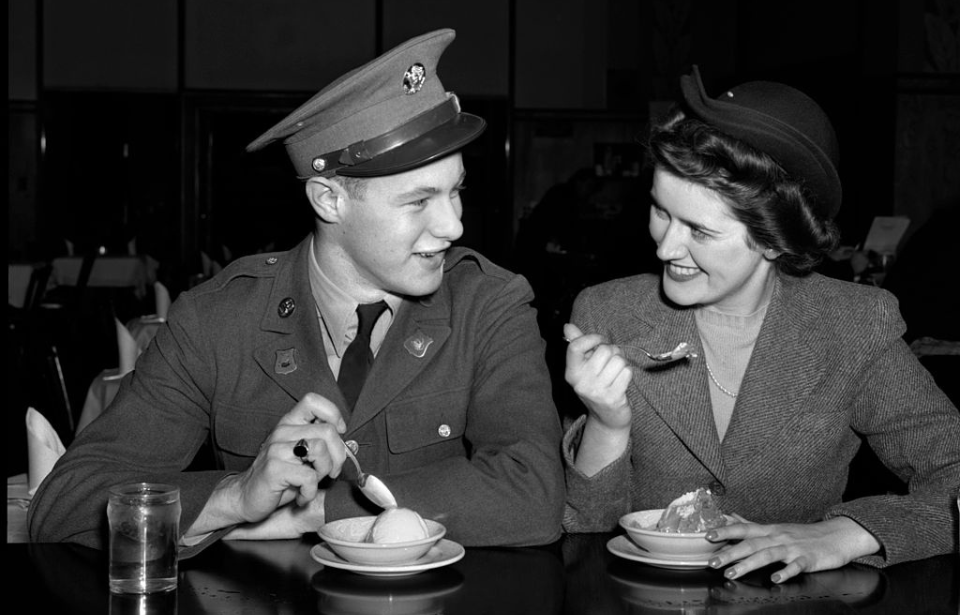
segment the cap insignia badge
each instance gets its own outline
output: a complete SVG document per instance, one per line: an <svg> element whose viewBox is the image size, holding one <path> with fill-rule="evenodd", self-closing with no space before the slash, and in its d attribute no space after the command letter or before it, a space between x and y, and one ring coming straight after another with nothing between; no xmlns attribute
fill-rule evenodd
<svg viewBox="0 0 960 615"><path fill-rule="evenodd" d="M417 358L422 358L426 355L427 350L434 340L420 331L416 335L406 340L403 347L412 355Z"/></svg>
<svg viewBox="0 0 960 615"><path fill-rule="evenodd" d="M403 87L406 94L414 94L420 91L423 86L426 79L426 69L421 63L415 63L407 69L404 74L403 83Z"/></svg>

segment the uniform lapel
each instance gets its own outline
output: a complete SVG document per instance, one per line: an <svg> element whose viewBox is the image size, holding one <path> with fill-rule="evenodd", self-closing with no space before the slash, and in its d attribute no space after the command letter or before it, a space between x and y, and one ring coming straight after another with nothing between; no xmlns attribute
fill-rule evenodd
<svg viewBox="0 0 960 615"><path fill-rule="evenodd" d="M254 351L254 358L266 374L297 402L308 392L322 391L329 398L331 391L339 391L326 359L314 300L310 289L307 269L309 238L278 263L277 276L260 324L263 341ZM295 308L289 312L291 299ZM340 399L341 408L344 402Z"/></svg>
<svg viewBox="0 0 960 615"><path fill-rule="evenodd" d="M686 446L712 474L722 479L723 467L720 444L713 416L701 343L691 308L680 310L660 302L652 302L644 307L637 316L641 322L636 337L626 341L624 351L634 364L634 369L643 371L639 386L631 387L629 393L645 400L631 401L633 405L641 404L650 406ZM699 358L678 361L666 364L653 363L640 352L629 348L632 343L655 353L671 349L683 340L693 345Z"/></svg>
<svg viewBox="0 0 960 615"><path fill-rule="evenodd" d="M425 369L429 366L445 345L451 333L450 304L445 285L434 294L422 299L403 300L395 321L391 326L377 356L367 380L348 423L348 430L357 429L375 416Z"/></svg>

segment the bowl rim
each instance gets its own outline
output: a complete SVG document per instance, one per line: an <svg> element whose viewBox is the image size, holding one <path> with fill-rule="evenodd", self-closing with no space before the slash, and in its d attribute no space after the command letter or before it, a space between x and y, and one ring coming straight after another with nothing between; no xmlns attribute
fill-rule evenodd
<svg viewBox="0 0 960 615"><path fill-rule="evenodd" d="M376 519L376 515L343 518L326 523L316 531L324 541L332 545L369 550L399 549L420 546L435 543L444 537L446 530L445 525L430 519L423 518L430 534L425 538L404 542L388 543L361 542L348 540L329 535L329 526L351 522L364 521L368 519Z"/></svg>
<svg viewBox="0 0 960 615"><path fill-rule="evenodd" d="M704 538L708 531L700 532L662 532L655 529L640 528L629 524L629 518L636 516L642 513L658 513L661 515L665 508L659 509L649 509L634 511L622 515L619 520L619 524L624 530L647 536L658 537L677 537ZM738 522L731 514L723 513L723 515L728 522L728 524Z"/></svg>

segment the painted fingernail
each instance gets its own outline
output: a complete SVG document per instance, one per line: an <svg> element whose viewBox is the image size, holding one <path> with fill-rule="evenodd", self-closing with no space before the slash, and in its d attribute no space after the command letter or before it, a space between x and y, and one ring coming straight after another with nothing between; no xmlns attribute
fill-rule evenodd
<svg viewBox="0 0 960 615"><path fill-rule="evenodd" d="M719 568L721 565L721 561L717 558L713 558L715 559L711 559L708 563L710 567L715 568Z"/></svg>
<svg viewBox="0 0 960 615"><path fill-rule="evenodd" d="M711 531L706 534L705 538L709 541L713 541L717 539L717 534L715 531Z"/></svg>
<svg viewBox="0 0 960 615"><path fill-rule="evenodd" d="M736 578L737 574L737 570L734 568L729 568L724 572L724 576L730 579L732 579Z"/></svg>
<svg viewBox="0 0 960 615"><path fill-rule="evenodd" d="M782 576L778 573L776 573L771 576L771 580L775 583L780 583L782 579Z"/></svg>

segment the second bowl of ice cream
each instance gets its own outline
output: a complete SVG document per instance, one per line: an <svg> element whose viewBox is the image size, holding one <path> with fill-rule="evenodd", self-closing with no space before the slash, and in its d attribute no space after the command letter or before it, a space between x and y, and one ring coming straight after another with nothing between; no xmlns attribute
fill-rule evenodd
<svg viewBox="0 0 960 615"><path fill-rule="evenodd" d="M683 561L696 561L708 559L715 552L725 545L727 541L711 542L706 539L706 533L711 529L735 522L734 518L722 513L709 492L701 489L684 495L671 502L667 508L637 511L621 516L620 524L633 542L656 558Z"/></svg>
<svg viewBox="0 0 960 615"><path fill-rule="evenodd" d="M445 534L445 527L436 521L421 518L415 511L403 508L389 508L379 515L347 518L325 524L318 531L320 536L338 556L349 562L360 565L389 566L409 564L424 556Z"/></svg>

